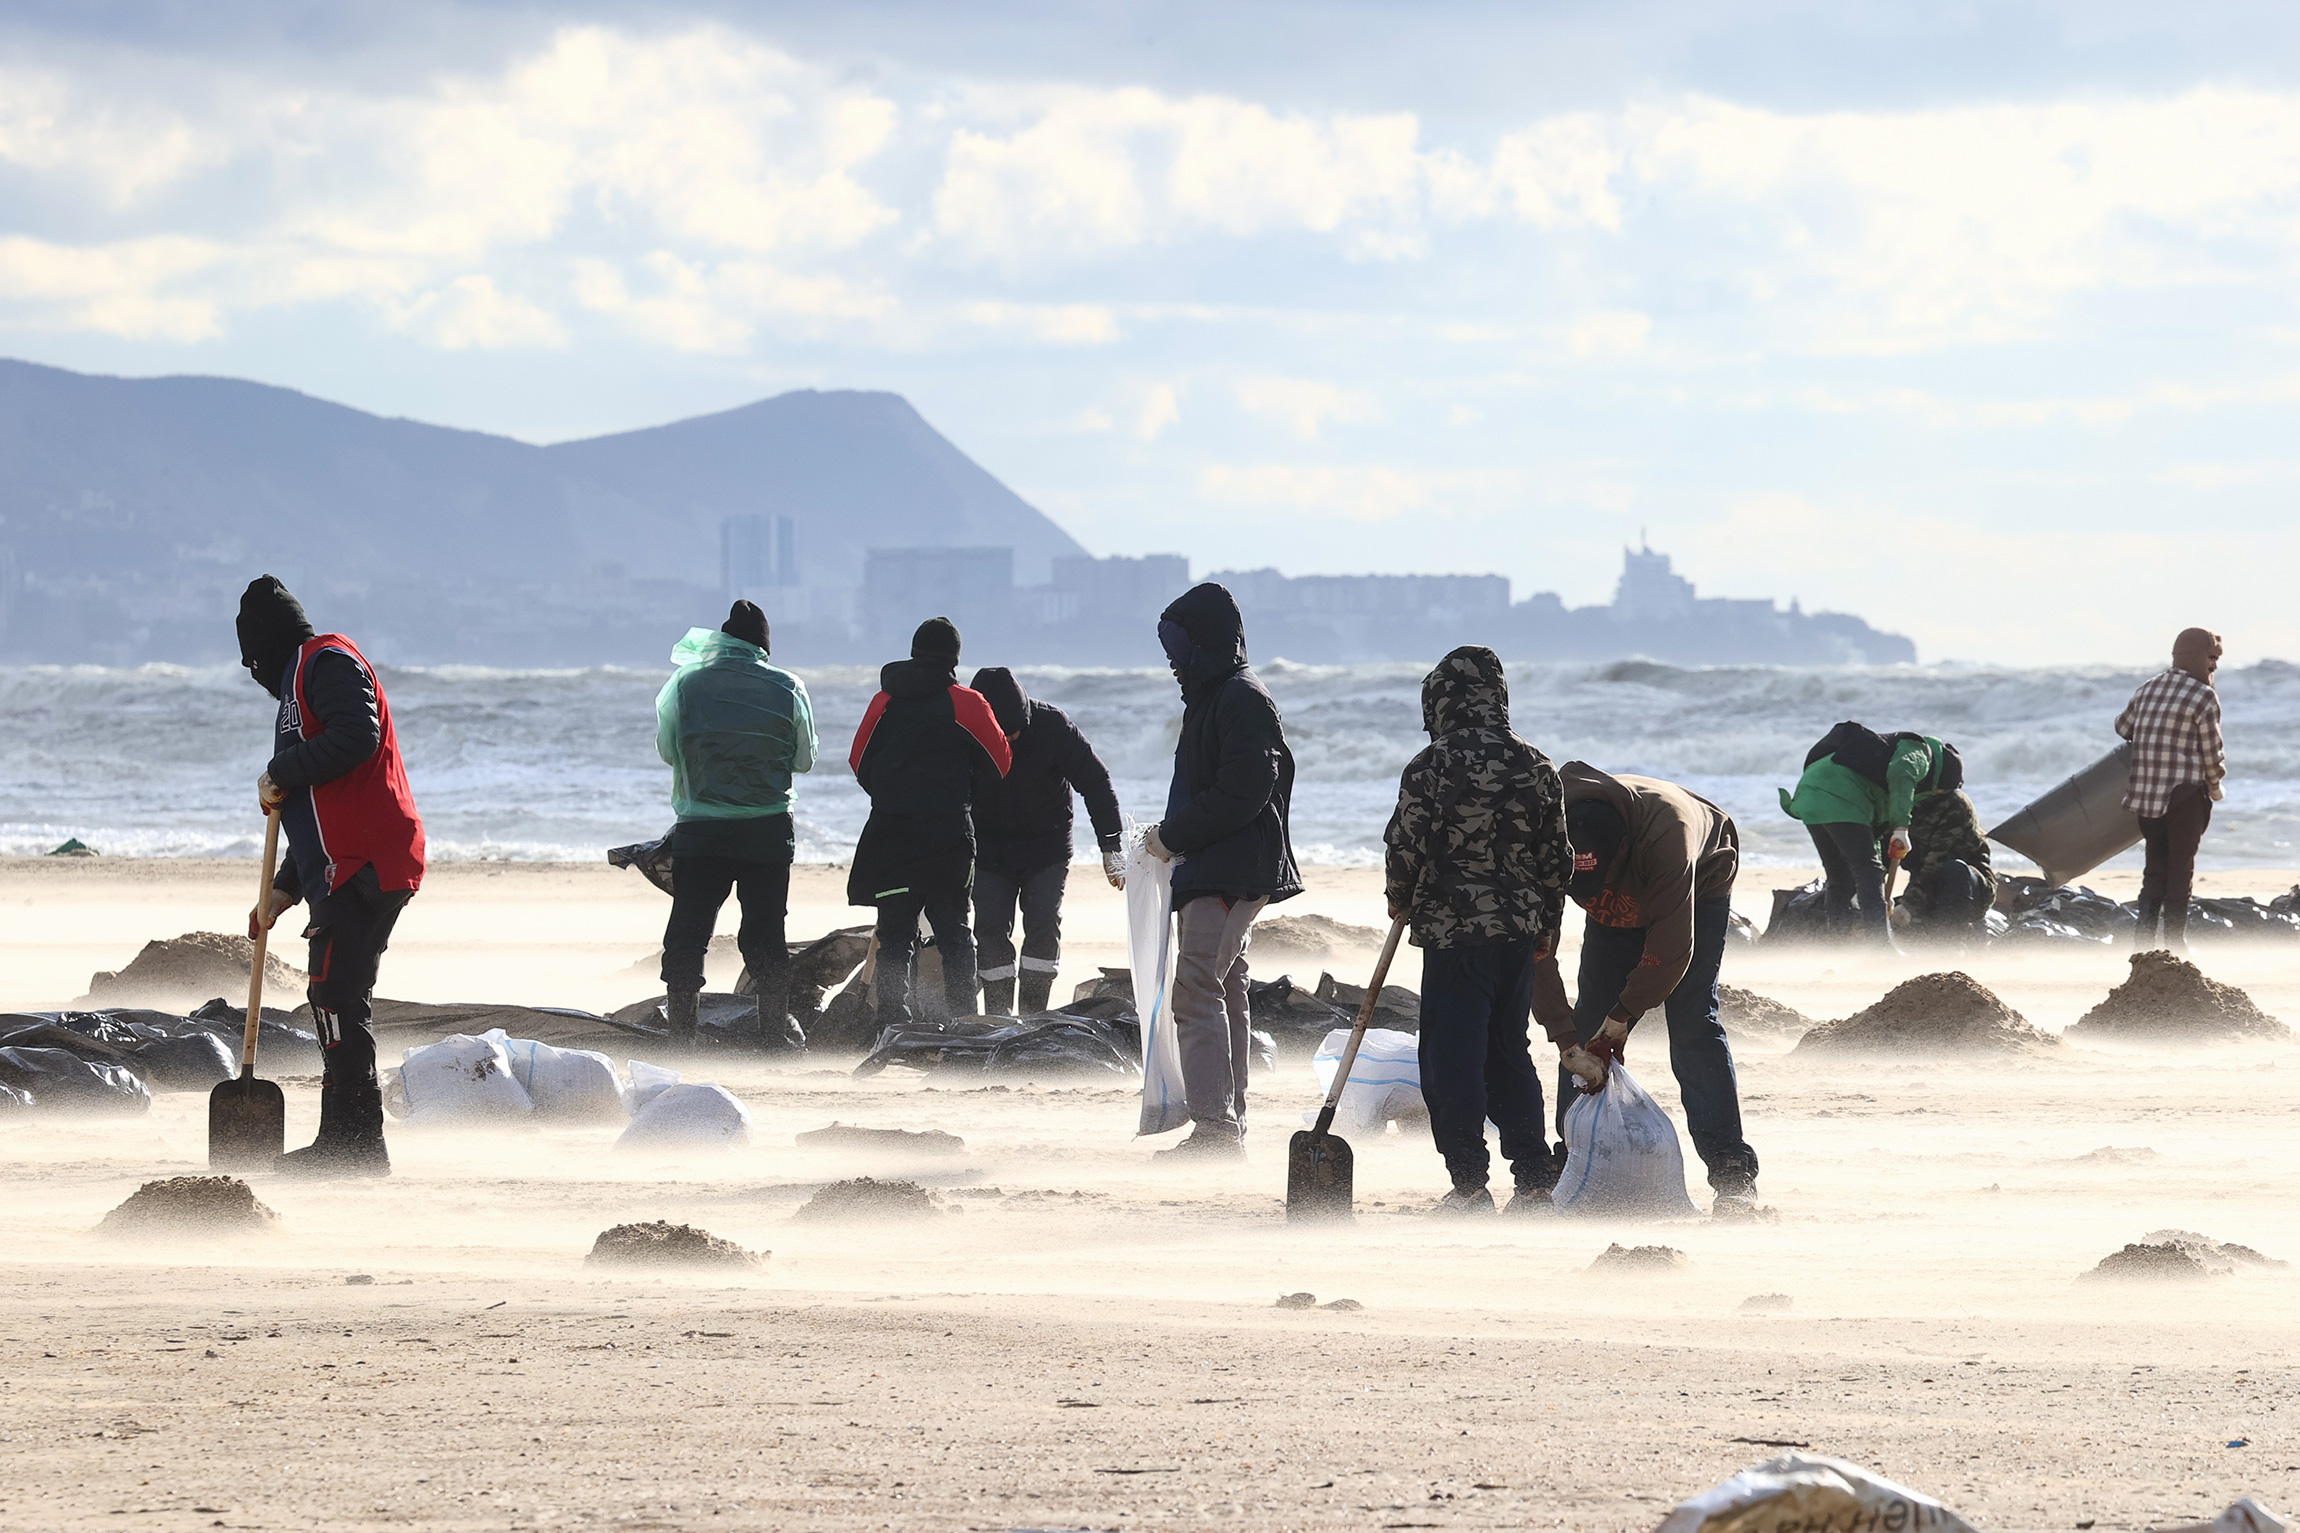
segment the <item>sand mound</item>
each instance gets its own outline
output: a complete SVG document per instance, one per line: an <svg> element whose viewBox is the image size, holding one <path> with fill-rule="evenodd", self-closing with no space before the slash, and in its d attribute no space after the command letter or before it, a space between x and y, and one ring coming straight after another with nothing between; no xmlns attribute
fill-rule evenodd
<svg viewBox="0 0 2300 1533"><path fill-rule="evenodd" d="M585 1265L692 1266L755 1267L763 1264L770 1252L752 1253L729 1241L690 1226L658 1222L618 1225L599 1234Z"/></svg>
<svg viewBox="0 0 2300 1533"><path fill-rule="evenodd" d="M1327 958L1346 948L1379 948L1386 934L1377 928L1357 926L1314 913L1298 916L1288 915L1257 922L1252 930L1252 947L1256 953L1269 956L1286 955Z"/></svg>
<svg viewBox="0 0 2300 1533"><path fill-rule="evenodd" d="M2222 1243L2192 1231L2169 1229L2152 1232L2104 1258L2082 1280L2157 1282L2188 1282L2229 1276L2244 1268L2264 1269L2287 1268L2290 1263L2266 1257L2252 1248L2234 1243Z"/></svg>
<svg viewBox="0 0 2300 1533"><path fill-rule="evenodd" d="M2293 1034L2285 1024L2261 1011L2242 990L2210 979L2192 963L2165 950L2151 950L2132 954L2128 979L2071 1026L2070 1032L2090 1036L2190 1042L2238 1039L2289 1040Z"/></svg>
<svg viewBox="0 0 2300 1533"><path fill-rule="evenodd" d="M928 1191L911 1181L879 1181L865 1177L826 1185L795 1212L795 1219L823 1221L932 1218L940 1212Z"/></svg>
<svg viewBox="0 0 2300 1533"><path fill-rule="evenodd" d="M1790 1311L1793 1307L1793 1296L1774 1292L1747 1296L1738 1307L1739 1311L1751 1313L1781 1313Z"/></svg>
<svg viewBox="0 0 2300 1533"><path fill-rule="evenodd" d="M215 1235L266 1230L279 1219L276 1213L255 1199L251 1186L235 1177L179 1177L145 1183L123 1203L108 1213L99 1226L99 1233L123 1236Z"/></svg>
<svg viewBox="0 0 2300 1533"><path fill-rule="evenodd" d="M862 1127L835 1122L822 1129L801 1132L795 1136L798 1146L807 1149L857 1149L881 1152L904 1152L935 1155L962 1154L965 1142L961 1137L937 1130L919 1131Z"/></svg>
<svg viewBox="0 0 2300 1533"><path fill-rule="evenodd" d="M1905 1052L2010 1053L2057 1047L2061 1040L2034 1027L1978 982L1960 971L1919 975L1890 990L1880 1001L1849 1018L1820 1023L1805 1033L1796 1046L1796 1051L1837 1049Z"/></svg>
<svg viewBox="0 0 2300 1533"><path fill-rule="evenodd" d="M1693 1267L1692 1259L1681 1251L1667 1246L1654 1245L1629 1248L1614 1242L1593 1261L1589 1270L1595 1272L1646 1273L1675 1271Z"/></svg>
<svg viewBox="0 0 2300 1533"><path fill-rule="evenodd" d="M121 971L99 971L90 978L88 1002L126 1005L142 1001L204 1000L219 995L245 997L253 956L253 943L245 935L195 931L175 938L150 941ZM301 994L309 978L267 950L265 980L267 994Z"/></svg>
<svg viewBox="0 0 2300 1533"><path fill-rule="evenodd" d="M1722 984L1717 987L1721 1023L1728 1031L1766 1037L1783 1037L1801 1034L1813 1025L1809 1019L1787 1005L1747 990Z"/></svg>

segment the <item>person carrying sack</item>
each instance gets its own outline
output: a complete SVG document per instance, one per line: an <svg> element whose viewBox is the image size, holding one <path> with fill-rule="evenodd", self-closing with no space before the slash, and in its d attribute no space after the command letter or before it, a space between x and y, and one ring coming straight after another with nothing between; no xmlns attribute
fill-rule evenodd
<svg viewBox="0 0 2300 1533"><path fill-rule="evenodd" d="M1452 1184L1433 1212L1446 1216L1493 1214L1485 1124L1493 1122L1515 1179L1510 1214L1546 1211L1559 1171L1546 1141L1542 1079L1530 1053L1528 1019L1536 970L1556 949L1571 862L1559 775L1546 757L1511 729L1506 676L1492 649L1466 645L1450 652L1422 682L1423 721L1432 743L1412 759L1401 776L1397 807L1385 830L1385 890L1391 919L1410 921L1412 942L1424 950L1418 1069L1434 1141Z"/></svg>
<svg viewBox="0 0 2300 1533"><path fill-rule="evenodd" d="M2115 723L2116 733L2133 744L2129 783L2121 803L2139 818L2146 849L2135 947L2184 951L2196 855L2211 818L2212 804L2222 799L2226 766L2220 703L2213 677L2225 649L2218 634L2192 627L2176 637L2172 666L2138 688Z"/></svg>
<svg viewBox="0 0 2300 1533"><path fill-rule="evenodd" d="M913 637L910 659L888 663L853 741L849 764L872 806L856 848L848 882L849 904L877 907L875 991L879 1027L901 1026L910 1020L909 997L922 915L933 931L950 1015L974 1015L977 989L974 939L967 920L975 851L971 804L1012 767L1012 750L986 699L955 680L962 636L947 616L922 622Z"/></svg>
<svg viewBox="0 0 2300 1533"><path fill-rule="evenodd" d="M1165 818L1146 833L1145 847L1157 859L1174 862L1172 896L1179 924L1172 1007L1192 1133L1179 1144L1156 1152L1159 1157L1229 1159L1242 1158L1251 1034L1247 953L1253 921L1266 906L1302 891L1288 826L1294 765L1276 704L1249 665L1240 611L1226 587L1207 581L1181 596L1162 613L1157 635L1182 692L1185 705Z"/></svg>
<svg viewBox="0 0 2300 1533"><path fill-rule="evenodd" d="M1576 1043L1607 1065L1620 1062L1631 1028L1657 1005L1665 1011L1672 1068L1680 1087L1687 1129L1717 1197L1714 1212L1727 1216L1754 1212L1759 1159L1744 1138L1734 1063L1719 1017L1718 980L1730 925L1732 888L1738 869L1738 828L1720 808L1677 784L1646 777L1607 774L1576 760L1560 769L1575 866L1567 892L1586 914L1575 1001L1567 1011L1554 956L1534 991L1537 1012L1562 1055ZM1567 1073L1560 1070L1560 1125L1569 1090Z"/></svg>
<svg viewBox="0 0 2300 1533"><path fill-rule="evenodd" d="M732 892L741 904L738 946L757 991L757 1016L742 1040L762 1049L781 1046L789 1027L786 921L790 872L795 848L793 775L811 770L818 747L808 694L799 677L769 663L770 625L756 604L739 599L721 629L692 628L671 652L677 669L656 698L658 754L673 769L672 798L677 817L666 848L672 859L673 903L664 933L661 971L671 1040L684 1045L695 1042L708 947L723 905Z"/></svg>
<svg viewBox="0 0 2300 1533"><path fill-rule="evenodd" d="M1084 798L1096 836L1104 874L1113 888L1124 888L1120 809L1108 770L1084 735L1061 708L1028 696L1010 669L996 667L977 670L969 685L987 700L1014 753L1010 771L975 799L973 811L978 844L972 903L985 1014L1032 1016L1046 1011L1060 959L1061 913L1073 847L1073 792ZM1024 933L1019 956L1011 939L1018 906Z"/></svg>
<svg viewBox="0 0 2300 1533"><path fill-rule="evenodd" d="M256 786L261 808L279 814L289 847L269 894L250 915L250 939L299 901L309 901L307 996L324 1053L319 1126L314 1143L280 1156L280 1173L308 1177L389 1176L390 1166L371 1017L379 963L400 913L420 886L425 869L426 841L402 761L387 699L371 665L347 636L315 633L300 604L275 576L253 580L242 597L236 626L244 668L279 704L272 755Z"/></svg>

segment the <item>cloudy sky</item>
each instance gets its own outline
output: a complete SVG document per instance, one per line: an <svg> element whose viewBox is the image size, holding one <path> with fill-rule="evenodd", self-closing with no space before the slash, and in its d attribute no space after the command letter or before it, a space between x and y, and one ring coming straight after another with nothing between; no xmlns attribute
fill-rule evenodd
<svg viewBox="0 0 2300 1533"><path fill-rule="evenodd" d="M1711 595L1798 597L1913 634L1927 658L2145 662L2188 622L2223 628L2236 661L2300 652L2300 12L2289 4L2037 3L1133 3L616 5L11 1L0 9L0 353L98 372L246 375L378 411L550 441L725 408L793 387L890 388L1098 553L1185 552L1204 569L1499 571L1578 603L1606 598L1623 543L1647 534Z"/></svg>

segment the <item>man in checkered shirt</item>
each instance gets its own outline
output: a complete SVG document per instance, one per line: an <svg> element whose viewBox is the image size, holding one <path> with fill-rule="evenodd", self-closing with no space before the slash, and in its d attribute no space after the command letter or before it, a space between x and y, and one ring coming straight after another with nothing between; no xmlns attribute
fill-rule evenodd
<svg viewBox="0 0 2300 1533"><path fill-rule="evenodd" d="M2212 679L2223 650L2219 636L2201 628L2189 628L2175 639L2172 667L2141 685L2117 720L2116 733L2133 743L2129 783L2121 803L2139 817L2146 851L2136 946L2184 949L2196 853L2210 820L2212 803L2221 799L2225 765L2220 704Z"/></svg>

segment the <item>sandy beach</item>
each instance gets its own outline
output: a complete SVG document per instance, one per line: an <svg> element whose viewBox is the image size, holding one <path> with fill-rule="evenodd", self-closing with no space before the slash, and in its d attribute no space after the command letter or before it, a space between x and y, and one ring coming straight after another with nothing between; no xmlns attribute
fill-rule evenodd
<svg viewBox="0 0 2300 1533"><path fill-rule="evenodd" d="M133 1120L12 1119L0 1133L11 1210L0 1275L0 1528L1149 1528L1652 1527L1669 1504L1793 1443L1854 1460L1940 1498L1978 1527L2142 1529L2208 1516L2246 1492L2287 1510L2300 1494L2300 1436L2283 1410L2300 1369L2290 1270L2141 1290L2078 1282L2101 1257L2168 1226L2300 1260L2290 1168L2300 1144L2300 1045L2259 1043L2174 1051L2077 1043L2015 1062L1819 1057L1760 1040L1737 1045L1744 1108L1773 1222L1533 1220L1462 1224L1424 1218L1445 1177L1425 1138L1357 1137L1359 1222L1312 1232L1282 1222L1283 1140L1317 1096L1302 1060L1254 1081L1249 1162L1176 1173L1133 1136L1136 1091L1117 1079L853 1078L851 1056L707 1062L753 1113L752 1145L712 1157L614 1152L612 1125L449 1133L394 1126L391 1181L323 1187L252 1178L281 1220L268 1234L168 1244L96 1236L97 1222L144 1180L204 1170L205 1099L171 1092ZM641 998L667 902L635 875L595 866L460 863L437 868L386 958L382 993L402 999L608 1007ZM7 1008L65 1005L152 938L239 926L253 876L249 863L37 859L0 863ZM1843 1016L1944 959L1759 946L1731 950L1724 978L1820 1019ZM2063 1030L2124 976L2113 950L1990 949L1960 964L2046 1031ZM650 1218L692 1223L773 1257L737 1276L631 1278L582 1264L602 1228ZM920 1181L944 1210L917 1224L824 1226L792 1215L826 1181L863 1174ZM2300 1018L2300 970L2289 947L2200 947L2202 966L2285 1019ZM1119 899L1076 870L1062 992L1097 963L1123 963ZM953 1157L800 1150L793 1136L836 1121L961 1135ZM1375 874L1318 869L1294 909L1379 924ZM800 870L791 935L855 924L837 868ZM1610 1243L1674 1246L1691 1265L1629 1279L1588 1270ZM1675 1112L1659 1031L1632 1040L1630 1067ZM1806 870L1745 872L1738 903L1755 918ZM2201 893L2280 893L2292 872L2207 874ZM310 1132L315 1084L288 1081L291 1143ZM1277 1309L1291 1291L1362 1309ZM1789 1295L1787 1312L1741 1309L1759 1294Z"/></svg>

